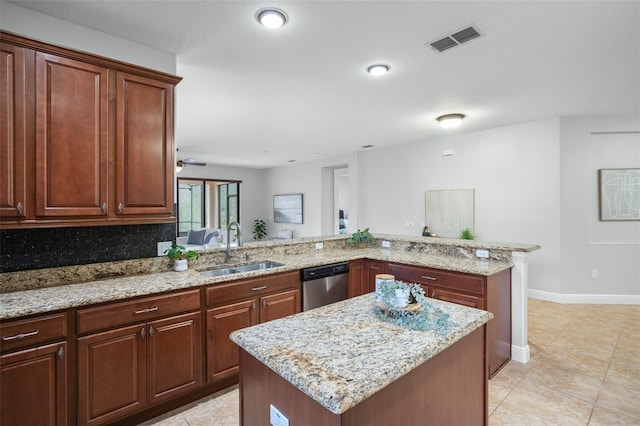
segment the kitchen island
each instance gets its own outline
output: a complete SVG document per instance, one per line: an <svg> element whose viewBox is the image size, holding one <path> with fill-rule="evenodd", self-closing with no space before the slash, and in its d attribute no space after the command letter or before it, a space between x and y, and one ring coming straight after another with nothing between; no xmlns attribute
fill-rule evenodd
<svg viewBox="0 0 640 426"><path fill-rule="evenodd" d="M240 381L241 425L269 425L274 408L293 425L335 425L442 424L486 425L488 421L487 403L486 324L493 316L489 312L433 300L433 307L448 315L449 325L441 330L415 330L382 319L374 306L373 294L362 296L234 332L230 338L241 347Z"/></svg>

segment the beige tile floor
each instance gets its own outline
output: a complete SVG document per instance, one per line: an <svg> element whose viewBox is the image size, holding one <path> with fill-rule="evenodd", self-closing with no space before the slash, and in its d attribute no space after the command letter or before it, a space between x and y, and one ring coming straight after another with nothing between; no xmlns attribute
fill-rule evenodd
<svg viewBox="0 0 640 426"><path fill-rule="evenodd" d="M571 425L640 425L640 305L568 305L529 299L529 342L531 350L531 360L528 364L508 363L489 383L489 426L512 425L556 425L560 426ZM238 426L238 390L235 386L147 422L144 426Z"/></svg>

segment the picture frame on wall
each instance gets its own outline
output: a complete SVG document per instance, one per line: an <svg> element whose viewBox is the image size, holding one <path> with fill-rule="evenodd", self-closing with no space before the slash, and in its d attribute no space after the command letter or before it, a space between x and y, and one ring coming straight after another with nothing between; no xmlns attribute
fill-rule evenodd
<svg viewBox="0 0 640 426"><path fill-rule="evenodd" d="M276 223L303 224L303 194L299 193L294 194L281 194L273 196L274 212L274 222Z"/></svg>
<svg viewBox="0 0 640 426"><path fill-rule="evenodd" d="M601 221L640 221L640 168L621 168L617 169L598 169L599 195L599 217Z"/></svg>

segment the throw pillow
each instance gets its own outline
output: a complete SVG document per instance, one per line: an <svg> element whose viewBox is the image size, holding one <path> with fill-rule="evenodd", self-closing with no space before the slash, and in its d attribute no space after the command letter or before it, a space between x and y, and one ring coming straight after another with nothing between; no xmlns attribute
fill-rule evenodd
<svg viewBox="0 0 640 426"><path fill-rule="evenodd" d="M204 238L206 231L206 229L202 229L197 231L191 230L189 230L187 237L187 244L194 245L203 245L204 243Z"/></svg>

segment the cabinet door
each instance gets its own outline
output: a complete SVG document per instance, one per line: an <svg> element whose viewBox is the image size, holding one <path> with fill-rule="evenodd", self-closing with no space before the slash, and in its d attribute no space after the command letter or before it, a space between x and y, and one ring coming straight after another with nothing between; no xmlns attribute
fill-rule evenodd
<svg viewBox="0 0 640 426"><path fill-rule="evenodd" d="M15 353L0 356L0 425L31 425L35 426L52 425L67 425L66 398L67 391L66 372L66 343L59 343L39 347Z"/></svg>
<svg viewBox="0 0 640 426"><path fill-rule="evenodd" d="M26 182L26 146L28 138L32 131L28 123L32 112L30 106L31 94L27 94L29 89L26 83L28 69L33 70L27 64L33 65L33 51L14 46L9 44L1 43L0 48L0 218L24 218L31 207L27 201Z"/></svg>
<svg viewBox="0 0 640 426"><path fill-rule="evenodd" d="M364 260L355 260L349 262L349 272L348 295L349 298L359 296L365 293L362 288L363 284L364 266Z"/></svg>
<svg viewBox="0 0 640 426"><path fill-rule="evenodd" d="M215 381L238 373L239 357L239 350L237 345L229 339L229 334L234 331L257 324L258 320L257 305L257 299L252 299L207 310L207 377L209 381Z"/></svg>
<svg viewBox="0 0 640 426"><path fill-rule="evenodd" d="M300 290L298 289L288 291L260 297L260 323L273 320L301 312Z"/></svg>
<svg viewBox="0 0 640 426"><path fill-rule="evenodd" d="M108 155L108 72L105 68L37 51L36 56L36 216L107 216Z"/></svg>
<svg viewBox="0 0 640 426"><path fill-rule="evenodd" d="M375 291L375 275L386 273L386 264L385 262L370 260L365 260L365 271L364 275L365 279L362 286L363 294Z"/></svg>
<svg viewBox="0 0 640 426"><path fill-rule="evenodd" d="M173 186L175 170L173 132L173 85L125 73L118 73L116 78L117 86L117 117L116 122L117 136L116 159L116 210L118 214L162 214L169 215L173 213Z"/></svg>
<svg viewBox="0 0 640 426"><path fill-rule="evenodd" d="M148 400L150 404L171 398L180 393L199 387L202 383L202 352L201 313L197 312L155 321L148 324L148 336L147 346L148 360L147 364Z"/></svg>
<svg viewBox="0 0 640 426"><path fill-rule="evenodd" d="M112 420L134 412L144 407L146 396L146 329L143 323L78 338L78 423L95 425L108 423Z"/></svg>
<svg viewBox="0 0 640 426"><path fill-rule="evenodd" d="M455 292L438 288L431 287L427 290L431 292L430 297L440 300L480 309L484 309L485 304L483 298L460 293Z"/></svg>

